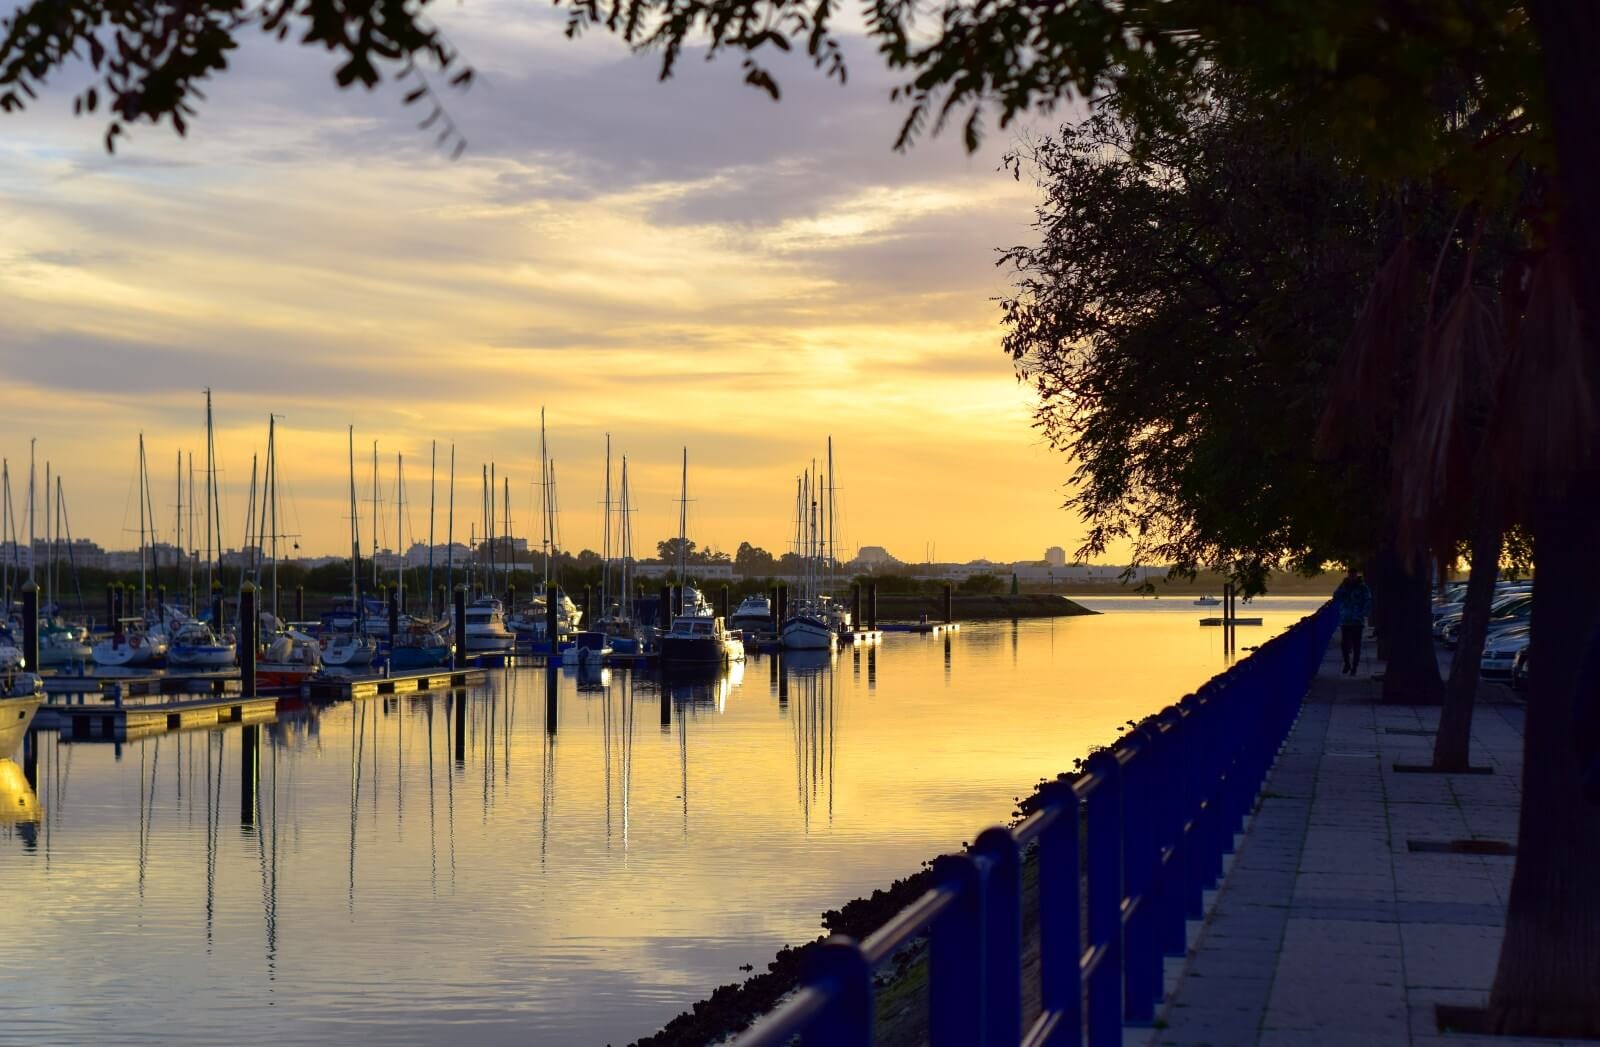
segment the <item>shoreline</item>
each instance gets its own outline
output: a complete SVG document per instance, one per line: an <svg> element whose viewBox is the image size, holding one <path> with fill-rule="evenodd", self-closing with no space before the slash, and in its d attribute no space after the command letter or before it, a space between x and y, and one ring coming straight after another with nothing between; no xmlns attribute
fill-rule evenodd
<svg viewBox="0 0 1600 1047"><path fill-rule="evenodd" d="M952 618L956 621L1003 620L1029 618L1067 617L1100 614L1060 594L1031 593L996 595L953 595L951 599ZM944 621L943 595L903 594L880 594L878 598L878 616L881 622L916 622L926 616L926 621L936 623Z"/></svg>

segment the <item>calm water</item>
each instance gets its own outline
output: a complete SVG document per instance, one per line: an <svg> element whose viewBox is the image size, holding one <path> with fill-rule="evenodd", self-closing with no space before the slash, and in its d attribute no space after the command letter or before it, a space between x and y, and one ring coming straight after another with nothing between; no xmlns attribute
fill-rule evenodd
<svg viewBox="0 0 1600 1047"><path fill-rule="evenodd" d="M1116 726L1172 701L1226 665L1220 631L1196 626L1201 609L1173 598L1086 601L1107 614L1076 619L970 624L949 639L891 634L881 646L803 662L760 657L716 680L678 686L618 671L590 684L556 674L551 725L544 669L500 669L465 695L461 733L452 696L347 702L287 712L260 730L259 785L253 797L242 786L244 728L176 733L121 745L60 743L41 733L35 824L0 824L0 896L5 903L0 1043L621 1043L647 1033L749 963L761 969L780 945L816 935L821 912L905 873L1010 814L1015 796L1116 734ZM1268 624L1239 634L1252 645L1313 609L1315 600L1265 599L1252 607ZM15 810L17 768L0 764L0 799Z"/></svg>

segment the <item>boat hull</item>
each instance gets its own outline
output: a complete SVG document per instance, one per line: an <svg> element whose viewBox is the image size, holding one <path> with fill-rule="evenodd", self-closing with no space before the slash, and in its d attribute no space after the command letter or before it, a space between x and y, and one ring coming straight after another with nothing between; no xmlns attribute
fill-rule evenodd
<svg viewBox="0 0 1600 1047"><path fill-rule="evenodd" d="M391 649L389 660L391 669L417 669L443 666L448 663L450 652L449 646L441 646L422 647L404 646Z"/></svg>
<svg viewBox="0 0 1600 1047"><path fill-rule="evenodd" d="M662 636L660 643L660 658L663 664L691 666L718 665L734 661L743 661L744 649L741 641L711 637L684 637L667 634Z"/></svg>
<svg viewBox="0 0 1600 1047"><path fill-rule="evenodd" d="M233 644L209 646L176 646L169 648L167 659L169 669L219 669L232 668L236 662L236 652Z"/></svg>
<svg viewBox="0 0 1600 1047"><path fill-rule="evenodd" d="M136 644L126 641L120 643L113 641L104 641L91 649L91 657L96 665L111 667L141 667L153 665L161 657L156 646L144 640Z"/></svg>
<svg viewBox="0 0 1600 1047"><path fill-rule="evenodd" d="M363 668L371 666L378 656L378 646L374 643L344 643L332 642L322 650L322 661L327 665L342 668Z"/></svg>
<svg viewBox="0 0 1600 1047"><path fill-rule="evenodd" d="M785 622L780 632L781 644L785 649L802 650L830 650L837 642L833 631L827 624L819 620L807 618L797 618Z"/></svg>
<svg viewBox="0 0 1600 1047"><path fill-rule="evenodd" d="M0 697L0 759L7 758L18 750L37 711L44 700L43 694L19 697Z"/></svg>

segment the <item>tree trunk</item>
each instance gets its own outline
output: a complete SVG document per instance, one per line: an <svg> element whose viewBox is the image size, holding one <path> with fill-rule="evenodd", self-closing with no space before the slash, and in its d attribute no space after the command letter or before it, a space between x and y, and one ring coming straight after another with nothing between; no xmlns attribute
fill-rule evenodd
<svg viewBox="0 0 1600 1047"><path fill-rule="evenodd" d="M1364 569L1364 576L1368 581L1373 597L1371 620L1376 642L1376 657L1381 662L1387 662L1391 651L1391 632L1388 622L1390 598L1389 580L1382 569L1382 561L1378 556L1372 556L1367 559Z"/></svg>
<svg viewBox="0 0 1600 1047"><path fill-rule="evenodd" d="M1387 602L1384 620L1389 646L1383 683L1382 701L1387 704L1441 704L1445 691L1438 669L1431 630L1430 587L1427 569L1409 564L1392 548L1379 553L1379 576L1384 580L1383 589Z"/></svg>
<svg viewBox="0 0 1600 1047"><path fill-rule="evenodd" d="M1578 470L1564 497L1544 504L1534 522L1535 582L1530 684L1525 729L1523 785L1518 847L1503 943L1490 1000L1489 1023L1497 1031L1520 1035L1600 1037L1600 892L1595 885L1600 863L1600 804L1583 790L1599 772L1600 689L1592 660L1585 663L1600 627L1600 605L1590 589L1600 498L1600 472L1590 466ZM1593 42L1600 37L1600 8L1561 0L1530 0L1528 7L1541 43L1558 160L1560 230L1573 262L1574 294L1582 307L1592 397L1596 392L1597 318L1593 309L1600 300L1600 200L1591 183L1600 166L1600 68L1592 60Z"/></svg>
<svg viewBox="0 0 1600 1047"><path fill-rule="evenodd" d="M1532 622L1535 632L1525 730L1523 785L1517 856L1506 919L1506 931L1490 1001L1490 1027L1507 1034L1569 1037L1600 1036L1600 808L1585 800L1576 717L1578 702L1593 701L1598 681L1579 677L1600 621L1600 602L1593 597L1591 572L1600 504L1600 477L1590 477L1561 506L1547 508L1535 527L1534 548L1537 569Z"/></svg>
<svg viewBox="0 0 1600 1047"><path fill-rule="evenodd" d="M1491 523L1479 523L1473 536L1470 571L1458 644L1450 669L1438 731L1436 735L1432 766L1438 771L1464 771L1469 767L1471 727L1481 660L1502 547L1502 532Z"/></svg>

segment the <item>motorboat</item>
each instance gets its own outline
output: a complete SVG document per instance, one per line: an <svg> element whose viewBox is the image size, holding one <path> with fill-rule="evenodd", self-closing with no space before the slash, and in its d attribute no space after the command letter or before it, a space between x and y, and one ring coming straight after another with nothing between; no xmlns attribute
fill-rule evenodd
<svg viewBox="0 0 1600 1047"><path fill-rule="evenodd" d="M596 630L604 634L612 651L619 654L640 654L643 645L637 627L633 621L617 613L599 619L594 623Z"/></svg>
<svg viewBox="0 0 1600 1047"><path fill-rule="evenodd" d="M1220 599L1210 594L1205 594L1193 601L1193 605L1207 607L1219 606L1222 603Z"/></svg>
<svg viewBox="0 0 1600 1047"><path fill-rule="evenodd" d="M753 633L771 633L773 626L773 615L771 602L768 596L761 594L754 594L745 598L736 609L729 620L729 624L732 629Z"/></svg>
<svg viewBox="0 0 1600 1047"><path fill-rule="evenodd" d="M103 667L138 668L154 666L170 653L171 645L164 630L150 627L143 616L119 619L112 636L94 645L91 650L91 656L95 664Z"/></svg>
<svg viewBox="0 0 1600 1047"><path fill-rule="evenodd" d="M562 665L580 667L599 664L614 652L607 634L599 630L588 630L572 634L573 645L562 651Z"/></svg>
<svg viewBox="0 0 1600 1047"><path fill-rule="evenodd" d="M506 625L519 639L539 643L547 642L548 618L548 603L545 594L536 594L526 606L506 617ZM576 631L584 615L576 605L562 590L557 589L557 624L559 633L564 636Z"/></svg>
<svg viewBox="0 0 1600 1047"><path fill-rule="evenodd" d="M465 608L464 650L470 653L504 653L512 650L516 641L516 635L505 623L501 602L493 596L484 596L472 602Z"/></svg>
<svg viewBox="0 0 1600 1047"><path fill-rule="evenodd" d="M167 664L169 669L224 669L233 667L236 662L236 644L230 640L218 637L207 624L192 620L181 627L167 648Z"/></svg>
<svg viewBox="0 0 1600 1047"><path fill-rule="evenodd" d="M744 644L736 635L728 632L722 618L708 615L682 615L674 618L671 628L660 637L660 656L663 663L694 665L711 665L742 661L745 656Z"/></svg>
<svg viewBox="0 0 1600 1047"><path fill-rule="evenodd" d="M297 686L322 669L322 654L320 642L311 635L292 629L275 636L256 665L256 678L259 685L270 687L290 687Z"/></svg>
<svg viewBox="0 0 1600 1047"><path fill-rule="evenodd" d="M38 709L44 700L44 687L42 678L36 673L7 670L0 680L0 758L8 757L18 749Z"/></svg>

